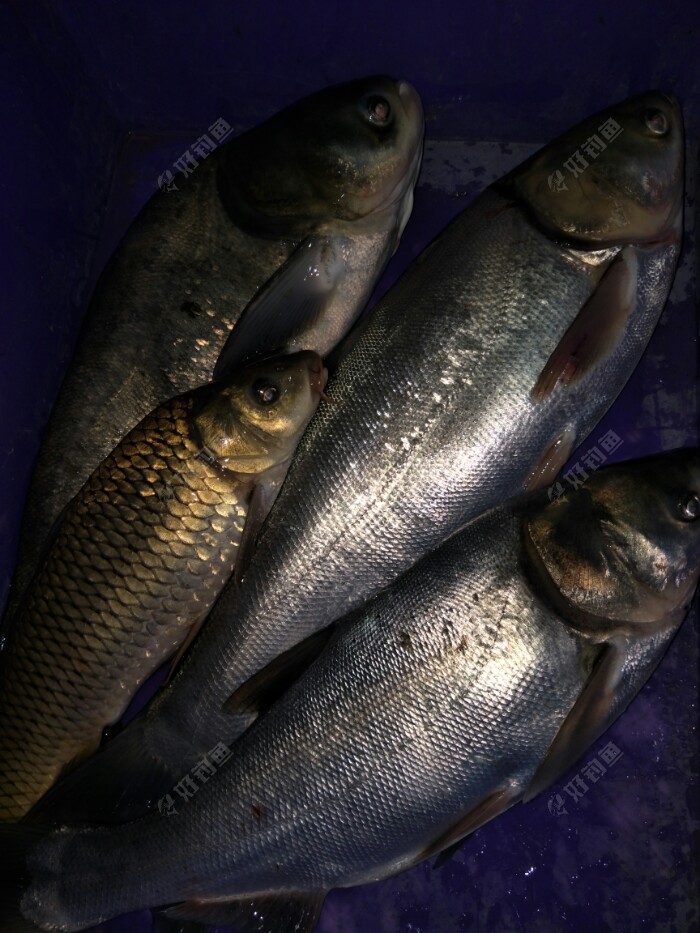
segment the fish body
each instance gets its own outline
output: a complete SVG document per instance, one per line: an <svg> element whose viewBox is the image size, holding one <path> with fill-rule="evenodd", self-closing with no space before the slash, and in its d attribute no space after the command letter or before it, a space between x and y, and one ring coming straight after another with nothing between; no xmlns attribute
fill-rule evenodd
<svg viewBox="0 0 700 933"><path fill-rule="evenodd" d="M307 351L243 369L230 384L206 386L159 406L132 430L96 470L60 520L47 553L17 615L0 671L0 820L6 822L20 819L68 764L97 748L104 727L118 720L137 689L151 673L194 635L238 563L244 532L250 533L250 521L261 523L281 483L295 445L319 401L326 375L318 355ZM257 398L262 391L279 395L269 402Z"/></svg>
<svg viewBox="0 0 700 933"><path fill-rule="evenodd" d="M471 519L529 488L549 482L615 399L639 360L658 319L672 281L679 248L683 150L679 109L664 95L653 92L595 116L576 129L583 138L610 116L624 126L625 149L607 148L606 176L621 178L614 202L607 188L574 242L571 218L581 227L579 197L556 202L546 217L566 232L556 238L534 214L542 199L529 190L549 167L538 154L495 188L488 189L431 244L376 307L328 385L332 404L321 404L298 449L283 490L257 542L256 552L240 587L227 587L218 601L207 628L179 672L143 714L60 789L52 804L62 816L121 820L144 812L218 741L230 743L252 723L249 710L223 709L230 696L271 661L365 602ZM632 247L636 228L618 215L628 197L631 217L648 195L647 186L638 191L629 178L636 173L656 178L655 196L637 224L644 242ZM645 122L651 111L663 115L668 132L661 141L650 135ZM573 144L569 136L550 148L561 156Z"/></svg>
<svg viewBox="0 0 700 933"><path fill-rule="evenodd" d="M49 929L78 930L125 911L177 903L167 916L214 925L260 922L264 930L312 929L325 893L332 887L362 884L390 876L444 850L514 803L532 797L575 760L628 705L654 669L687 612L700 574L700 450L690 449L600 470L585 486L551 502L541 492L518 506L501 506L471 523L361 610L344 619L318 659L236 745L229 760L187 800L176 798L175 813L153 814L133 824L90 830L64 828L51 834L33 850L28 863L34 878L20 902L24 917Z"/></svg>
<svg viewBox="0 0 700 933"><path fill-rule="evenodd" d="M53 522L103 458L140 419L159 404L211 380L221 350L247 304L273 274L286 264L286 273L266 295L265 319L258 325L252 312L247 315L247 347L313 349L324 356L352 324L395 248L409 214L422 148L423 119L419 97L410 85L380 76L355 81L312 95L216 150L187 177L177 178L176 189L155 194L136 218L102 275L89 308L75 354L45 432L27 502L12 601L13 607L31 578ZM379 101L384 101L391 113L383 126L373 117ZM309 327L295 319L310 313ZM234 372L240 357L227 367Z"/></svg>

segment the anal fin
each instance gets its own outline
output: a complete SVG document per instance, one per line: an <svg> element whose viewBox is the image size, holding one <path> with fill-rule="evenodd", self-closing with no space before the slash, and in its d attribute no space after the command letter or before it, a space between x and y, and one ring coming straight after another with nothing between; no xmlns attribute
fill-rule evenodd
<svg viewBox="0 0 700 933"><path fill-rule="evenodd" d="M163 914L168 921L185 921L206 926L231 926L241 933L310 933L315 928L326 894L322 892L282 892L275 894L247 895L227 900L197 901L186 902L167 909Z"/></svg>
<svg viewBox="0 0 700 933"><path fill-rule="evenodd" d="M179 769L174 768L151 754L147 731L148 719L143 715L133 722L87 761L58 782L44 795L24 818L23 822L43 826L52 826L65 823L105 823L126 822L144 815L160 797L170 792L182 776Z"/></svg>
<svg viewBox="0 0 700 933"><path fill-rule="evenodd" d="M569 385L576 382L612 353L624 335L626 324L636 304L638 268L636 252L633 247L627 247L619 254L606 271L594 292L583 306L557 346L550 356L532 390L532 398L540 402L551 394L557 384Z"/></svg>

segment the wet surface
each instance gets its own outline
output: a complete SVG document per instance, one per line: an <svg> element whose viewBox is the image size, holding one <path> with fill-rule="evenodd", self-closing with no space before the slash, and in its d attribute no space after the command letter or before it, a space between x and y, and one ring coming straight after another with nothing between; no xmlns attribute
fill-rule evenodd
<svg viewBox="0 0 700 933"><path fill-rule="evenodd" d="M700 82L697 15L681 0L643 10L631 3L559 4L537 10L507 1L479 11L465 5L403 5L399 13L329 5L309 11L273 1L264 16L255 5L215 10L176 1L164 10L126 0L117 7L60 1L26 4L2 35L12 37L4 85L13 96L7 122L11 166L0 175L8 234L2 247L7 329L0 345L0 394L5 415L0 461L4 490L0 524L0 595L4 594L11 574L23 500L40 433L66 367L95 278L138 209L156 189L157 180L216 118L226 118L237 128L254 123L298 95L359 74L383 71L409 78L425 97L430 137L412 219L377 294L476 193L558 132L607 103L652 86L671 87L682 97L689 134L686 241L671 300L637 370L611 411L571 460L572 466L603 437L616 436L609 462L698 442L698 338L696 208ZM698 929L698 831L700 824L698 717L698 601L656 673L625 714L555 786L527 805L518 805L474 834L448 864L435 871L429 864L375 885L330 893L319 924L320 933L450 933L454 931L690 931ZM146 933L152 926L146 912L102 925L103 933Z"/></svg>
<svg viewBox="0 0 700 933"><path fill-rule="evenodd" d="M436 870L429 862L397 877L357 889L330 892L318 927L319 933L503 931L692 930L698 922L695 834L700 818L698 775L698 600L661 665L626 713L557 784L527 805L518 805L474 834L448 863ZM698 442L698 310L694 298L696 275L693 231L697 160L690 157L687 188L686 239L671 298L644 357L612 409L571 458L567 467L579 480L582 457L591 448L613 437L612 452L603 452L610 463ZM399 249L375 294L375 301L442 227L485 186L535 151L537 144L432 140L428 142L413 214ZM129 217L154 189L158 175L187 144L185 136L179 140L133 139L118 170L100 250L108 257ZM104 933L145 933L151 926L146 913L101 925ZM131 715L155 687L153 682L132 706Z"/></svg>

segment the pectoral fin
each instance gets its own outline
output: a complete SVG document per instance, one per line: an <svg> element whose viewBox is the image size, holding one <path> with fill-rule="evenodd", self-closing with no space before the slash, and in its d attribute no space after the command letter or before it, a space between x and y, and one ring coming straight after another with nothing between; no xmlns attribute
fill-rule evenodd
<svg viewBox="0 0 700 933"><path fill-rule="evenodd" d="M560 728L525 793L524 800L529 801L558 779L567 769L581 757L610 724L617 690L626 655L624 638L612 640L605 644L582 692Z"/></svg>
<svg viewBox="0 0 700 933"><path fill-rule="evenodd" d="M228 338L217 361L214 371L214 380L224 379L244 362L255 357L270 355L274 351L294 348L301 335L318 321L332 301L346 274L344 241L341 237L313 236L302 242L286 262L257 293L244 310Z"/></svg>
<svg viewBox="0 0 700 933"><path fill-rule="evenodd" d="M637 256L633 247L624 249L606 271L594 292L583 306L558 345L550 356L531 393L534 400L540 401L549 396L559 382L568 385L575 383L615 350L624 335L628 319L634 309L636 301L638 271Z"/></svg>
<svg viewBox="0 0 700 933"><path fill-rule="evenodd" d="M524 491L530 492L543 488L553 482L567 461L574 447L576 436L574 429L567 428L550 443L538 459L524 485Z"/></svg>
<svg viewBox="0 0 700 933"><path fill-rule="evenodd" d="M208 611L196 618L187 631L186 637L176 652L169 661L167 675L163 683L165 685L170 682L184 655L187 651L196 637L209 614Z"/></svg>
<svg viewBox="0 0 700 933"><path fill-rule="evenodd" d="M234 579L236 583L240 583L251 561L259 533L278 495L289 467L288 461L267 471L254 486L248 505L245 523L234 570Z"/></svg>
<svg viewBox="0 0 700 933"><path fill-rule="evenodd" d="M450 858L462 844L465 838L486 823L506 810L522 798L522 789L512 785L508 785L493 792L485 797L475 806L469 810L446 832L442 834L417 857L417 862L439 855L435 868L438 867Z"/></svg>
<svg viewBox="0 0 700 933"><path fill-rule="evenodd" d="M238 715L260 714L268 709L321 653L333 634L334 626L330 626L315 633L282 654L252 677L234 692L224 705L223 712Z"/></svg>
<svg viewBox="0 0 700 933"><path fill-rule="evenodd" d="M204 926L231 926L241 933L310 933L315 927L327 892L286 892L278 894L250 895L228 900L186 902L168 909L163 913L167 921L188 921ZM161 926L163 930L172 928Z"/></svg>

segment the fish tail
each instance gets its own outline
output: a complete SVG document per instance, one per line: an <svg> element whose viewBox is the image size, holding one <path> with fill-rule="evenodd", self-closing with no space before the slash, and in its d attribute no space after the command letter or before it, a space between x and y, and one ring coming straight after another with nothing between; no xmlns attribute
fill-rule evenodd
<svg viewBox="0 0 700 933"><path fill-rule="evenodd" d="M25 819L33 825L88 824L109 824L129 822L139 818L160 804L182 777L178 770L153 752L148 741L147 722L145 718L135 720L94 755L57 783L35 806Z"/></svg>
<svg viewBox="0 0 700 933"><path fill-rule="evenodd" d="M31 854L46 836L46 831L33 826L26 826L22 824L2 824L0 828L0 929L5 933L34 933L42 929L23 917L21 906L24 895L34 879L28 861Z"/></svg>

